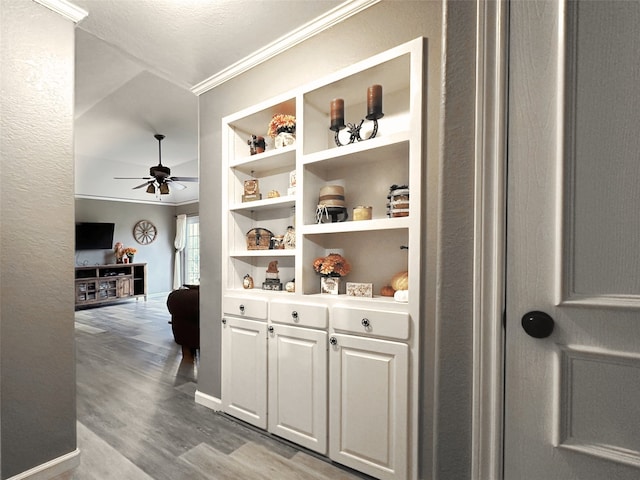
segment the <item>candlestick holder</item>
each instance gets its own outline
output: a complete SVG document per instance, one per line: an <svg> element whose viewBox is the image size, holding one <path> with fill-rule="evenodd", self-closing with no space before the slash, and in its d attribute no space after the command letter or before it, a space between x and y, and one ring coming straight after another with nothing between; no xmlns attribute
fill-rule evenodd
<svg viewBox="0 0 640 480"><path fill-rule="evenodd" d="M337 146L344 146L339 137L340 130L348 127L349 139L348 144L374 138L377 134L378 130L378 120L384 116L382 109L382 85L372 85L367 90L367 116L357 124L353 123L344 124L344 100L340 98L333 99L331 102L331 119L330 130L335 132L334 140ZM367 138L362 138L361 131L365 119L373 122L373 129Z"/></svg>
<svg viewBox="0 0 640 480"><path fill-rule="evenodd" d="M368 115L366 119L373 121L373 129L369 136L365 138L361 136L360 132L365 119L362 119L358 124L352 123L348 123L347 125L335 126L331 126L330 129L335 132L334 140L337 146L342 146L357 142L374 138L377 134L378 130L378 118L381 118L384 114L380 112L378 115ZM348 128L349 137L349 141L345 144L342 143L339 138L339 131L345 128Z"/></svg>

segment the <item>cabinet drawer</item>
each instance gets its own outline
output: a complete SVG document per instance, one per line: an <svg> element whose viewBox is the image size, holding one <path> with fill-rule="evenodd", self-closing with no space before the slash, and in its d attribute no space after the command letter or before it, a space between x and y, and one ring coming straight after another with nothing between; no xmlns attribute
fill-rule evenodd
<svg viewBox="0 0 640 480"><path fill-rule="evenodd" d="M252 318L266 320L267 318L267 299L252 299L245 297L226 295L223 298L223 310L224 314L232 315L242 317Z"/></svg>
<svg viewBox="0 0 640 480"><path fill-rule="evenodd" d="M350 332L361 335L367 335L404 340L408 340L410 333L410 318L409 313L359 308L355 308L337 306L332 309L332 325L335 330L340 331Z"/></svg>
<svg viewBox="0 0 640 480"><path fill-rule="evenodd" d="M303 303L289 302L275 300L271 302L270 319L273 322L316 328L327 328L328 318L328 311L325 305Z"/></svg>

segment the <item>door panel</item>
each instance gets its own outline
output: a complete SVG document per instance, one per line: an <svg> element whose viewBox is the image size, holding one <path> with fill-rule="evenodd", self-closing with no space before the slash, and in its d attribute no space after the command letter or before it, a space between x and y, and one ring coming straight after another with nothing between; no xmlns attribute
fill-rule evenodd
<svg viewBox="0 0 640 480"><path fill-rule="evenodd" d="M619 462L640 466L637 452L640 452L640 437L637 433L637 422L629 420L640 418L640 403L637 396L637 390L628 386L640 383L640 356L602 350L566 348L561 351L559 423L556 442L560 447Z"/></svg>
<svg viewBox="0 0 640 480"><path fill-rule="evenodd" d="M258 427L266 429L267 425L267 326L265 322L254 321L232 317L225 317L222 329L222 379L223 387L222 404L224 412L241 419Z"/></svg>
<svg viewBox="0 0 640 480"><path fill-rule="evenodd" d="M640 74L638 56L640 49L640 36L638 30L640 11L636 2L588 2L580 1L575 8L569 10L569 73L572 77L568 87L567 97L572 100L567 113L567 159L569 172L565 205L568 223L573 226L573 235L567 235L570 259L574 266L569 271L571 292L580 296L612 297L640 295L640 276L638 270L640 251L628 249L632 243L637 245L640 238L640 216L637 209L640 204L640 162L637 157L640 150Z"/></svg>
<svg viewBox="0 0 640 480"><path fill-rule="evenodd" d="M327 333L324 331L278 325L274 325L270 334L268 351L269 359L269 431L324 455L327 451Z"/></svg>
<svg viewBox="0 0 640 480"><path fill-rule="evenodd" d="M336 334L332 336L336 341L330 351L330 455L331 459L383 480L406 479L407 464L408 372L408 345L400 343L348 335Z"/></svg>
<svg viewBox="0 0 640 480"><path fill-rule="evenodd" d="M640 478L640 412L635 399L640 398L640 278L640 170L639 153L640 49L637 26L640 21L640 2L530 2L510 2L509 135L506 362L505 371L505 479L578 480ZM531 310L541 310L552 316L556 324L550 337L541 339L528 336L521 326L522 317Z"/></svg>

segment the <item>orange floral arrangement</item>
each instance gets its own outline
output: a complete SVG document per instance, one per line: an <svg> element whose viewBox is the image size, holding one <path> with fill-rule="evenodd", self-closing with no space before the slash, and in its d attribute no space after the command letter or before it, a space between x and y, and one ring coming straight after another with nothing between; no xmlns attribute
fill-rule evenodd
<svg viewBox="0 0 640 480"><path fill-rule="evenodd" d="M313 267L316 272L323 276L341 277L347 275L351 270L351 266L347 260L339 254L335 253L332 253L325 257L320 257L314 260Z"/></svg>
<svg viewBox="0 0 640 480"><path fill-rule="evenodd" d="M279 133L286 132L291 133L295 133L296 123L296 117L292 115L282 114L274 114L270 122L267 134L274 139Z"/></svg>
<svg viewBox="0 0 640 480"><path fill-rule="evenodd" d="M133 247L127 247L122 250L123 254L129 255L133 255L137 253L137 249Z"/></svg>

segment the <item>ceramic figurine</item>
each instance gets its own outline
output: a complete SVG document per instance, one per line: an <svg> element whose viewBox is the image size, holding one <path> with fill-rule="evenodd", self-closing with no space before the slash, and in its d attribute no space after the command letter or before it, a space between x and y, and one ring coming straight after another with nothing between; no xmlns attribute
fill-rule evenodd
<svg viewBox="0 0 640 480"><path fill-rule="evenodd" d="M295 249L296 245L295 230L293 226L288 226L283 241L285 250L286 249Z"/></svg>

